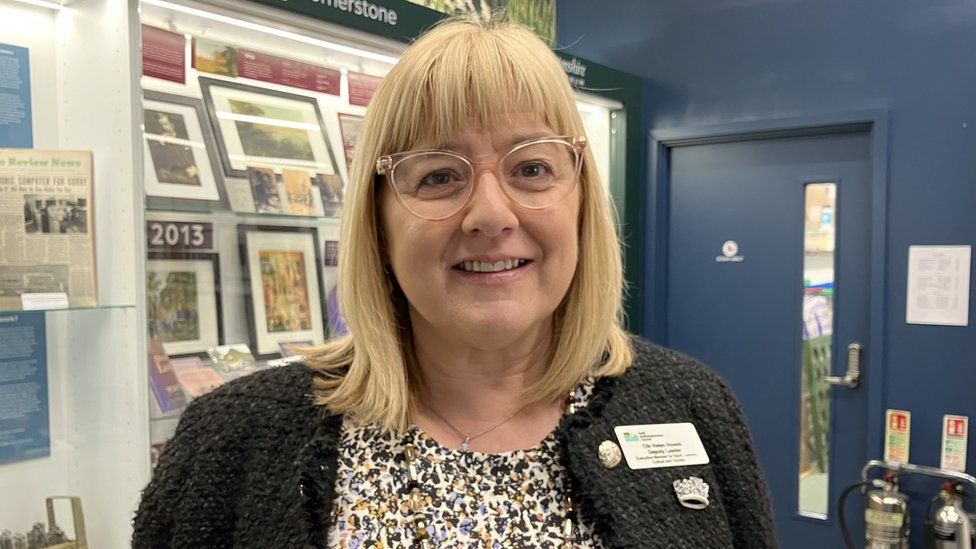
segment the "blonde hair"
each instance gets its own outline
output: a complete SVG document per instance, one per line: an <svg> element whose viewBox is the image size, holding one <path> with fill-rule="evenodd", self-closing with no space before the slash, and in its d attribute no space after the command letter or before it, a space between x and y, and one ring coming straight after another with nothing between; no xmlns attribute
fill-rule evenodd
<svg viewBox="0 0 976 549"><path fill-rule="evenodd" d="M316 402L333 412L346 414L359 424L374 424L386 431L402 431L408 428L416 369L405 299L388 268L377 211L377 185L385 183L375 175L375 161L380 155L408 150L420 144L438 147L465 127L488 128L511 112L540 113L543 122L560 135L585 135L569 82L553 52L528 29L505 22L480 22L452 19L438 25L413 44L382 82L370 104L351 169L340 232L339 299L350 334L313 350L308 365L320 373L315 382ZM628 368L633 358L629 338L622 328L623 279L620 248L612 207L601 182L592 153L586 148L581 179L578 264L570 288L554 315L552 343L546 373L522 395L527 404L563 397L586 376L620 375Z"/></svg>

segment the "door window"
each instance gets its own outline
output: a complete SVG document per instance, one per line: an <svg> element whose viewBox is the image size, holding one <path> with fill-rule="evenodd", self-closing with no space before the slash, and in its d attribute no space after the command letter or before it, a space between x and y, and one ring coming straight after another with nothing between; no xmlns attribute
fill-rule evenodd
<svg viewBox="0 0 976 549"><path fill-rule="evenodd" d="M803 303L801 380L802 386L801 394L798 510L801 515L826 519L828 508L830 402L829 385L824 378L830 374L832 329L834 313L833 299L835 264L836 184L831 181L805 184L804 260L803 267L804 288Z"/></svg>

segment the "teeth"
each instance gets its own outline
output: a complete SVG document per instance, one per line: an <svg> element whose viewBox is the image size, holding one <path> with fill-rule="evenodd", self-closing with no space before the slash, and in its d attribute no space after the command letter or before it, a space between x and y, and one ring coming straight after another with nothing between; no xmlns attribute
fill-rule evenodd
<svg viewBox="0 0 976 549"><path fill-rule="evenodd" d="M465 261L460 266L464 271L471 272L497 272L514 269L522 265L527 261L524 259L516 259L514 260L506 260L493 263L474 261Z"/></svg>

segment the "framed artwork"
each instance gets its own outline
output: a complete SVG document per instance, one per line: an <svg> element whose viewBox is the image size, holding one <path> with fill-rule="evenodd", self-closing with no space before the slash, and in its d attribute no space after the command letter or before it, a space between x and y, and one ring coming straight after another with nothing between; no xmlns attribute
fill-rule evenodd
<svg viewBox="0 0 976 549"><path fill-rule="evenodd" d="M167 354L171 356L183 356L190 355L205 356L207 349L222 343L223 334L218 253L205 253L149 252L147 266L147 323L150 338L160 338Z"/></svg>
<svg viewBox="0 0 976 549"><path fill-rule="evenodd" d="M246 172L251 189L255 210L258 213L283 213L280 194L278 190L277 177L273 170L269 168L259 167L248 167Z"/></svg>
<svg viewBox="0 0 976 549"><path fill-rule="evenodd" d="M364 117L357 115L345 113L339 113L338 117L347 170L351 168L351 163L354 152L362 131Z"/></svg>
<svg viewBox="0 0 976 549"><path fill-rule="evenodd" d="M318 102L312 97L256 87L229 81L200 77L199 81L208 113L213 127L224 173L228 177L247 178L247 167L266 167L278 173L287 168L330 175L338 173L336 161L330 148Z"/></svg>
<svg viewBox="0 0 976 549"><path fill-rule="evenodd" d="M203 103L196 99L170 94L146 90L143 97L145 170L144 181L149 207L189 209L226 209L228 204L221 172L214 156L209 151L215 150L213 133L204 111Z"/></svg>
<svg viewBox="0 0 976 549"><path fill-rule="evenodd" d="M340 217L342 206L343 201L344 189L341 178L337 175L327 175L317 174L315 180L319 190L323 209L323 215L330 217Z"/></svg>
<svg viewBox="0 0 976 549"><path fill-rule="evenodd" d="M263 359L277 357L281 343L303 340L317 344L325 341L326 331L323 312L325 308L321 278L319 272L320 256L317 230L312 227L238 225L238 231L249 333L254 355Z"/></svg>
<svg viewBox="0 0 976 549"><path fill-rule="evenodd" d="M310 216L314 216L318 214L314 201L313 189L311 173L300 170L285 169L282 173L282 177L288 204L288 213L292 215Z"/></svg>

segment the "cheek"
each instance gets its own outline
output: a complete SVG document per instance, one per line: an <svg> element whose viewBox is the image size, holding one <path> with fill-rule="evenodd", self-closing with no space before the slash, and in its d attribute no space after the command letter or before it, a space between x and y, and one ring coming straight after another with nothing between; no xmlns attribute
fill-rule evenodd
<svg viewBox="0 0 976 549"><path fill-rule="evenodd" d="M432 276L429 267L439 266L438 251L442 236L417 218L408 212L388 192L382 192L379 205L380 217L380 224L385 244L383 253L404 292L410 295L415 294L418 288L423 289L422 281Z"/></svg>
<svg viewBox="0 0 976 549"><path fill-rule="evenodd" d="M564 208L560 211L556 222L550 224L549 228L552 233L549 238L554 246L558 246L563 256L575 266L579 253L579 241L581 217L580 199L577 190L577 195L566 201Z"/></svg>

